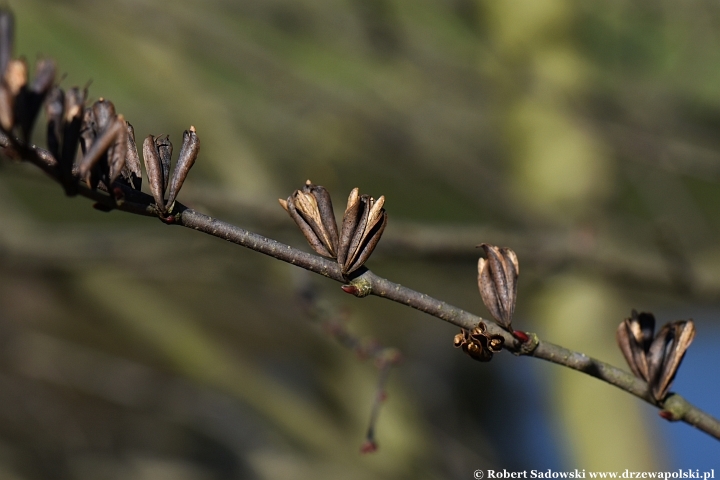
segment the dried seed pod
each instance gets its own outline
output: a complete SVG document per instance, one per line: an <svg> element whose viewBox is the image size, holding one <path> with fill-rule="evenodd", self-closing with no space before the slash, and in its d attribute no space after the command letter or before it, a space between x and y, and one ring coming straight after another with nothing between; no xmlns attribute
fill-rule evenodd
<svg viewBox="0 0 720 480"><path fill-rule="evenodd" d="M45 106L46 117L48 122L47 127L47 141L49 149L55 159L59 161L61 157L61 146L63 127L64 95L64 91L58 87L53 87L49 94Z"/></svg>
<svg viewBox="0 0 720 480"><path fill-rule="evenodd" d="M338 230L332 202L329 194L325 188L321 186L315 186L308 180L304 189L307 189L316 201L319 214L319 218L322 226L323 241L327 244L328 249L333 257L336 257L338 241Z"/></svg>
<svg viewBox="0 0 720 480"><path fill-rule="evenodd" d="M145 140L143 144L143 155L149 186L157 207L159 211L164 212L164 201L163 168L158 150L157 149L155 136L149 135Z"/></svg>
<svg viewBox="0 0 720 480"><path fill-rule="evenodd" d="M0 8L0 76L4 73L13 55L14 39L14 17L11 11L6 8Z"/></svg>
<svg viewBox="0 0 720 480"><path fill-rule="evenodd" d="M163 198L168 186L171 164L171 160L173 147L168 135L162 135L154 139L155 145L161 162L162 172L162 188Z"/></svg>
<svg viewBox="0 0 720 480"><path fill-rule="evenodd" d="M25 87L27 83L28 77L27 66L24 59L10 59L0 81L0 125L5 131L9 132L13 129L16 119L16 98Z"/></svg>
<svg viewBox="0 0 720 480"><path fill-rule="evenodd" d="M112 102L101 97L92 106L92 110L96 125L96 133L98 134L108 128L114 120L116 116L116 112L114 104Z"/></svg>
<svg viewBox="0 0 720 480"><path fill-rule="evenodd" d="M126 122L126 140L127 140L125 164L121 172L121 176L125 183L135 190L140 190L142 181L142 170L135 140L134 130L132 126L129 122Z"/></svg>
<svg viewBox="0 0 720 480"><path fill-rule="evenodd" d="M50 90L54 83L56 75L56 63L53 59L45 58L43 59L39 59L36 64L35 75L30 87L30 90L36 93L46 92Z"/></svg>
<svg viewBox="0 0 720 480"><path fill-rule="evenodd" d="M23 58L19 59L12 59L8 62L5 72L4 70L3 81L13 96L14 97L18 95L23 87L27 86L28 76L28 70L26 62Z"/></svg>
<svg viewBox="0 0 720 480"><path fill-rule="evenodd" d="M178 160L175 166L169 188L169 194L167 202L167 210L172 212L175 200L185 180L197 157L199 152L200 143L196 133L195 127L191 125L190 129L183 132L183 143L179 155Z"/></svg>
<svg viewBox="0 0 720 480"><path fill-rule="evenodd" d="M487 326L482 322L469 333L470 338L478 342L482 342L484 347L491 352L494 353L501 351L504 344L504 338L500 335L494 335L487 333Z"/></svg>
<svg viewBox="0 0 720 480"><path fill-rule="evenodd" d="M695 335L695 328L692 320L682 321L670 322L664 326L653 341L649 349L647 358L649 373L651 392L654 398L659 402L665 398L685 354Z"/></svg>
<svg viewBox="0 0 720 480"><path fill-rule="evenodd" d="M377 201L367 195L360 195L357 187L351 191L343 219L342 227L339 235L330 196L324 187L314 185L308 180L302 190L297 190L286 200L279 199L279 202L299 227L313 249L321 255L336 259L341 267L342 274L346 276L360 268L369 257L377 244L387 223L387 215L383 207L385 198L381 196Z"/></svg>
<svg viewBox="0 0 720 480"><path fill-rule="evenodd" d="M127 123L122 114L118 114L115 120L116 130L115 141L109 150L109 155L108 162L109 170L106 182L108 189L118 177L125 166L128 146L127 129Z"/></svg>
<svg viewBox="0 0 720 480"><path fill-rule="evenodd" d="M91 148L99 132L95 119L94 110L91 108L86 108L83 113L83 117L80 132L80 146L84 156Z"/></svg>
<svg viewBox="0 0 720 480"><path fill-rule="evenodd" d="M84 107L87 91L74 87L69 90L64 96L64 100L62 130L62 148L59 160L65 189L68 195L75 195L75 180L73 176L73 167L77 153L83 116Z"/></svg>
<svg viewBox="0 0 720 480"><path fill-rule="evenodd" d="M517 287L517 280L519 273L519 264L516 254L510 248L500 248L487 244L480 244L485 252L487 259L480 258L478 264L478 285L483 302L497 322L505 329L512 332L511 324L516 301Z"/></svg>
<svg viewBox="0 0 720 480"><path fill-rule="evenodd" d="M36 65L35 76L28 89L24 90L17 100L15 111L17 115L17 123L20 127L22 135L24 141L27 142L30 138L32 129L42 104L53 84L55 79L56 69L56 65L54 61L50 59L39 59Z"/></svg>
<svg viewBox="0 0 720 480"><path fill-rule="evenodd" d="M8 132L13 128L14 122L14 97L9 89L3 80L0 80L0 126L4 131Z"/></svg>
<svg viewBox="0 0 720 480"><path fill-rule="evenodd" d="M657 402L663 401L666 396L686 351L695 336L695 328L692 320L671 322L665 325L653 339L655 319L651 313L637 313L634 309L631 318L626 319L619 325L617 333L617 340L621 350L634 374L647 382L650 393Z"/></svg>
<svg viewBox="0 0 720 480"><path fill-rule="evenodd" d="M385 199L382 195L377 201L368 195L360 195L357 188L351 191L343 219L342 227L340 235L337 256L343 275L348 275L360 268L369 257L376 246L387 224L387 214L383 208Z"/></svg>
<svg viewBox="0 0 720 480"><path fill-rule="evenodd" d="M101 98L90 108L85 109L83 116L83 122L81 132L81 144L84 155L78 166L78 174L94 189L102 181L108 190L124 165L127 146L127 134L126 123L121 115L116 114L114 105L109 101Z"/></svg>
<svg viewBox="0 0 720 480"><path fill-rule="evenodd" d="M617 332L617 341L624 356L633 373L638 377L648 381L650 377L646 355L653 340L655 321L653 314L644 312L639 313L635 310L632 310L631 317L624 320L619 326Z"/></svg>
<svg viewBox="0 0 720 480"><path fill-rule="evenodd" d="M361 210L359 188L354 188L350 193L347 203L346 209L344 213L339 240L337 260L342 267L346 262L351 242L354 236L356 228L360 220Z"/></svg>
<svg viewBox="0 0 720 480"><path fill-rule="evenodd" d="M487 333L485 324L481 323L471 331L462 328L460 333L454 336L453 343L455 348L460 348L472 358L476 360L486 362L491 360L494 353L501 351L504 344L504 338L499 335L492 335Z"/></svg>
<svg viewBox="0 0 720 480"><path fill-rule="evenodd" d="M199 151L199 139L193 126L183 134L183 144L177 164L173 173L172 182L169 182L172 151L173 147L167 135L155 137L151 135L146 138L143 145L143 155L151 192L155 200L158 212L161 218L169 219L168 213L172 211L176 198L189 171L196 159ZM165 201L165 193L168 187L168 183L172 183L169 200ZM128 123L128 143L131 134L134 139L132 127ZM133 149L129 147L128 152L133 156ZM134 140L130 143L134 145Z"/></svg>
<svg viewBox="0 0 720 480"><path fill-rule="evenodd" d="M328 192L324 187L315 185L308 179L302 190L297 190L286 200L279 199L280 203L299 227L313 249L320 255L331 258L336 258L338 241L337 226L331 200Z"/></svg>
<svg viewBox="0 0 720 480"><path fill-rule="evenodd" d="M25 59L13 59L14 33L14 18L11 12L4 8L0 8L0 127L6 132L11 133L19 125L21 141L27 142L34 122L43 100L53 83L55 75L55 63L49 60L40 60L37 64L35 80L28 87L28 68Z"/></svg>
<svg viewBox="0 0 720 480"><path fill-rule="evenodd" d="M478 361L487 362L491 360L494 354L486 347L487 341L480 340L480 341L473 340L463 345L463 350L472 358Z"/></svg>

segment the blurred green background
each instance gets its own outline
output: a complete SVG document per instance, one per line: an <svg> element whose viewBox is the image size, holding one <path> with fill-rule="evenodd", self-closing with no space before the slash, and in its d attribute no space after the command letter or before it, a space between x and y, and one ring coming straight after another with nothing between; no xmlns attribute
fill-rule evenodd
<svg viewBox="0 0 720 480"><path fill-rule="evenodd" d="M90 82L90 98L108 97L134 126L138 139L167 132L178 146L182 131L194 124L203 143L199 159L179 198L183 204L309 251L309 247L277 203L309 179L330 189L339 212L351 188L385 198L390 223L368 266L378 274L486 317L476 286L477 243L488 242L516 249L522 267L515 327L626 368L614 340L615 327L634 308L657 313L659 323L694 316L699 336L678 376L676 390L717 415L720 267L720 5L713 1L425 0L222 0L165 2L146 0L10 0L17 22L16 54L56 58L65 88ZM475 468L629 470L710 467L720 453L717 443L684 424L665 424L649 406L594 379L537 361L501 353L489 364L478 364L451 347L456 328L416 311L376 298L357 299L343 294L336 283L208 236L118 212L98 213L85 198L69 199L35 168L0 161L0 478L29 479L470 478ZM347 316L350 332L400 350L405 362L392 370L377 430L379 452L360 455L378 377L377 369L334 341L302 308L297 294L310 288L325 310ZM36 142L44 146L42 118L36 129Z"/></svg>

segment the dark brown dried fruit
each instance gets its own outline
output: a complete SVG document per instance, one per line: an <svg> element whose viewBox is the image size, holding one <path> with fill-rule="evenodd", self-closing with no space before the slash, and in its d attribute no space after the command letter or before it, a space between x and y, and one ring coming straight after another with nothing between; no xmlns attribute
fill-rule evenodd
<svg viewBox="0 0 720 480"><path fill-rule="evenodd" d="M655 400L660 401L665 398L685 354L695 335L695 328L692 320L680 320L665 325L653 341L648 352L648 363L651 391Z"/></svg>
<svg viewBox="0 0 720 480"><path fill-rule="evenodd" d="M56 157L60 165L61 176L67 195L73 195L76 193L76 182L73 172L73 168L79 142L84 110L84 105L87 94L87 90L81 90L77 87L73 87L66 93L62 95L63 101L63 110L60 128L61 133L59 158Z"/></svg>
<svg viewBox="0 0 720 480"><path fill-rule="evenodd" d="M6 8L0 8L0 73L4 72L13 55L14 39L14 17L11 11Z"/></svg>
<svg viewBox="0 0 720 480"><path fill-rule="evenodd" d="M656 401L661 402L667 395L669 389L687 349L695 336L695 328L692 320L683 320L667 323L653 339L655 319L651 313L638 313L633 309L631 317L624 320L619 326L617 332L617 342L633 373L647 382L652 396Z"/></svg>
<svg viewBox="0 0 720 480"><path fill-rule="evenodd" d="M323 256L337 259L343 275L347 276L360 268L369 257L377 244L387 223L387 214L383 208L385 199L382 195L377 201L368 195L360 195L357 187L351 191L339 235L330 196L324 187L314 185L308 180L302 190L297 190L286 200L281 199L278 201L296 223L311 246L317 253Z"/></svg>
<svg viewBox="0 0 720 480"><path fill-rule="evenodd" d="M195 127L191 125L190 129L183 132L183 143L180 152L169 187L169 194L167 202L167 210L172 211L175 200L186 178L196 159L199 152L200 143L196 133Z"/></svg>
<svg viewBox="0 0 720 480"><path fill-rule="evenodd" d="M482 247L485 251L487 259L480 258L478 264L478 284L483 301L493 316L502 325L509 330L514 310L516 289L516 281L518 274L518 266L517 259L512 250L500 248L483 243Z"/></svg>
<svg viewBox="0 0 720 480"><path fill-rule="evenodd" d="M483 302L499 325L512 333L511 324L516 302L517 288L517 281L519 273L519 264L516 254L510 248L501 248L487 244L481 244L487 258L480 258L478 264L478 286Z"/></svg>
<svg viewBox="0 0 720 480"><path fill-rule="evenodd" d="M126 130L127 128L126 139L127 143L125 164L121 172L121 177L123 182L135 190L140 190L142 182L142 170L135 140L134 130L132 126L129 122L126 122Z"/></svg>
<svg viewBox="0 0 720 480"><path fill-rule="evenodd" d="M486 362L491 360L494 353L501 351L504 344L504 338L499 335L488 334L485 324L481 322L472 330L461 329L461 332L454 337L453 342L455 348L460 348L472 358L479 361Z"/></svg>
<svg viewBox="0 0 720 480"><path fill-rule="evenodd" d="M28 76L27 66L24 59L10 59L8 62L0 80L0 127L8 133L14 128L16 118L15 111L16 98L27 84Z"/></svg>
<svg viewBox="0 0 720 480"><path fill-rule="evenodd" d="M328 192L324 187L312 184L309 179L301 190L297 190L286 200L279 199L280 204L297 224L313 249L320 255L331 258L337 258L338 236L337 225L331 200Z"/></svg>
<svg viewBox="0 0 720 480"><path fill-rule="evenodd" d="M127 127L123 116L116 113L113 103L108 100L101 98L89 108L85 109L83 116L83 121L80 135L81 139L81 147L84 155L78 165L78 174L94 190L101 182L109 192L112 184L119 175L124 166L127 152Z"/></svg>
<svg viewBox="0 0 720 480"><path fill-rule="evenodd" d="M618 344L632 371L636 376L647 381L650 379L646 354L649 350L654 334L655 319L652 313L643 312L639 313L635 310L633 310L630 318L625 319L619 326L616 335Z"/></svg>
<svg viewBox="0 0 720 480"><path fill-rule="evenodd" d="M50 59L39 59L36 65L34 80L29 85L16 100L15 112L17 117L16 123L20 126L20 131L24 142L29 141L32 129L43 102L53 85L55 79L56 69L56 65L54 61Z"/></svg>
<svg viewBox="0 0 720 480"><path fill-rule="evenodd" d="M383 207L385 199L383 195L376 200L368 195L360 195L359 190L356 188L351 191L343 218L342 227L340 234L337 259L342 271L343 275L348 275L360 268L370 256L379 241L387 223L387 214Z"/></svg>
<svg viewBox="0 0 720 480"><path fill-rule="evenodd" d="M143 145L143 156L151 192L155 200L158 212L161 217L166 217L173 209L176 197L199 153L199 141L195 129L192 125L183 135L183 144L177 164L173 173L172 180L170 180L170 168L172 151L173 147L167 135L156 137L151 135L146 138ZM169 184L171 184L169 200L165 201L164 196Z"/></svg>
<svg viewBox="0 0 720 480"><path fill-rule="evenodd" d="M150 135L145 140L143 144L143 156L146 172L151 193L155 201L158 210L164 210L164 190L163 179L164 175L161 161L154 136Z"/></svg>
<svg viewBox="0 0 720 480"><path fill-rule="evenodd" d="M14 16L9 10L0 7L0 127L4 131L13 135L19 133L20 141L24 143L28 142L31 130L43 101L52 86L55 76L55 63L51 60L42 59L37 62L35 78L29 85L28 80L28 66L24 58L13 59L14 35Z"/></svg>

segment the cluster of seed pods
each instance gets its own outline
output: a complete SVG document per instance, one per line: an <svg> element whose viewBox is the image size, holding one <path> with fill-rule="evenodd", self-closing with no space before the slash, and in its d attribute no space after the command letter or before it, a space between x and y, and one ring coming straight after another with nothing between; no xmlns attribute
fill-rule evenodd
<svg viewBox="0 0 720 480"><path fill-rule="evenodd" d="M47 143L53 166L57 167L58 176L68 195L77 194L79 182L83 182L92 189L106 190L117 202L122 197L117 197L113 185L118 182L134 190L141 190L142 172L133 126L117 113L112 102L101 97L89 107L85 106L88 95L87 88L74 87L66 90L55 84L55 62L49 59L41 59L37 63L34 79L29 83L26 60L13 58L14 32L14 17L9 10L0 7L0 129L15 148L28 148L32 127L44 102L47 121ZM170 173L172 146L168 136L148 136L142 146L150 190L155 201L155 210L160 218L166 219L171 215L178 194L199 152L199 140L193 126L183 134L181 151L171 178ZM82 153L78 160L78 146Z"/></svg>
<svg viewBox="0 0 720 480"><path fill-rule="evenodd" d="M344 276L348 276L362 267L377 245L387 224L387 214L384 208L384 195L377 199L360 193L358 187L351 191L343 217L341 229L338 229L330 196L326 189L307 180L304 187L296 191L285 200L279 199L281 205L296 223L312 248L319 254L326 257L336 259Z"/></svg>
<svg viewBox="0 0 720 480"><path fill-rule="evenodd" d="M665 324L658 333L654 336L655 320L653 313L639 312L633 310L630 318L625 319L619 326L617 332L617 342L634 375L646 381L651 395L655 401L660 402L667 396L670 387L685 354L695 335L695 328L693 320L680 320Z"/></svg>
<svg viewBox="0 0 720 480"><path fill-rule="evenodd" d="M30 82L27 61L23 58L13 58L14 40L14 17L8 9L0 9L0 127L6 134L19 136L23 143L29 142L34 123L42 105L55 80L56 70L55 61L48 59L39 59L36 64L34 78Z"/></svg>

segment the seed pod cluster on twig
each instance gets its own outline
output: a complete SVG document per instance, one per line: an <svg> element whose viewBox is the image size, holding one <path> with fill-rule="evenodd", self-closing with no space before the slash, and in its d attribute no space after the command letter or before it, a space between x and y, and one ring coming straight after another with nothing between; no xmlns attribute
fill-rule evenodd
<svg viewBox="0 0 720 480"><path fill-rule="evenodd" d="M369 257L378 243L387 223L387 214L383 207L385 199L383 195L376 200L365 194L361 195L358 188L353 189L350 194L339 234L330 196L326 189L307 180L305 185L301 190L297 190L285 200L279 199L281 205L296 223L313 249L320 255L337 260L343 274L347 276L359 269Z"/></svg>
<svg viewBox="0 0 720 480"><path fill-rule="evenodd" d="M112 188L115 181L135 190L141 190L142 170L135 140L134 129L121 115L116 113L114 103L102 98L86 109L87 88L73 87L66 91L55 85L56 63L49 59L38 60L34 81L28 83L28 70L25 59L13 59L14 21L12 12L0 6L0 132L6 134L14 151L27 149L32 126L44 101L47 120L48 166L57 168L57 174L68 195L77 195L78 180L85 181L90 188L106 190L117 203L123 198L122 188ZM171 180L170 173L172 146L167 136L147 137L143 150L151 191L156 203L156 210L161 218L167 219L175 204L175 200L190 169L196 160L199 149L199 142L194 126L183 133L183 145ZM82 158L76 162L78 144L82 150ZM170 193L166 202L165 195L168 189Z"/></svg>
<svg viewBox="0 0 720 480"><path fill-rule="evenodd" d="M90 107L85 109L80 134L80 145L84 155L78 165L77 170L80 177L86 181L91 188L96 188L101 181L107 190L117 178L125 167L128 145L128 132L127 123L122 115L117 115L112 101L101 98Z"/></svg>
<svg viewBox="0 0 720 480"><path fill-rule="evenodd" d="M173 211L176 198L189 172L198 156L200 144L195 127L191 127L183 132L183 141L177 162L171 179L170 175L171 161L173 147L167 135L156 136L148 135L143 144L143 155L149 186L157 207L158 213L162 219L166 217ZM166 201L165 194L169 186L169 193Z"/></svg>
<svg viewBox="0 0 720 480"><path fill-rule="evenodd" d="M638 312L633 309L631 316L620 323L617 332L617 342L634 375L646 381L652 396L658 403L664 400L685 354L695 335L695 327L692 320L681 320L668 323L654 336L655 319L652 313Z"/></svg>
<svg viewBox="0 0 720 480"><path fill-rule="evenodd" d="M517 290L517 281L519 273L519 265L517 257L514 251L508 248L501 248L484 243L478 246L483 249L487 258L480 258L478 262L478 286L483 302L499 325L508 331L513 332L511 324L516 302Z"/></svg>
<svg viewBox="0 0 720 480"><path fill-rule="evenodd" d="M472 358L479 361L486 362L490 361L495 353L501 352L504 342L504 338L500 335L493 335L488 333L486 325L481 322L477 326L470 331L463 328L459 334L455 335L453 343L455 348L460 348Z"/></svg>
<svg viewBox="0 0 720 480"><path fill-rule="evenodd" d="M0 8L0 128L11 136L18 132L24 145L29 142L33 125L43 102L53 85L55 79L56 69L55 62L49 59L39 59L36 64L35 76L32 82L28 83L28 68L26 60L22 58L17 59L13 58L14 37L14 18L11 12L4 8Z"/></svg>
<svg viewBox="0 0 720 480"><path fill-rule="evenodd" d="M65 92L57 86L51 90L46 102L47 132L47 140L50 151L58 163L62 182L68 195L74 195L76 188L76 179L74 175L74 167L80 136L87 93L87 89L82 90L76 86Z"/></svg>

